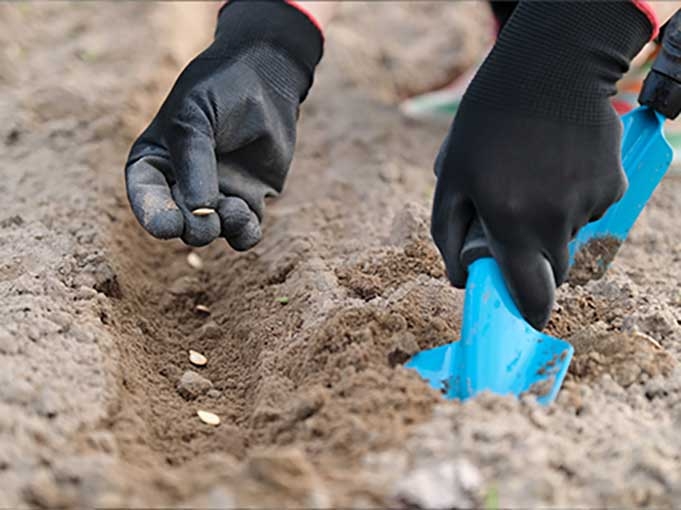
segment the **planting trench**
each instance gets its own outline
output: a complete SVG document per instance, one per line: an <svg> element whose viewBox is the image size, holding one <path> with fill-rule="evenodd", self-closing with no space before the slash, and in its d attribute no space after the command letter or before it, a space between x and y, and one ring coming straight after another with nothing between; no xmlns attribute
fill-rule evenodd
<svg viewBox="0 0 681 510"><path fill-rule="evenodd" d="M388 101L420 86L398 64L399 50L387 43L378 44L384 66L376 71L381 87L369 87L363 69L376 68L377 55L359 53L365 20L386 15L405 41L424 36L403 27L412 7L351 5L328 35L327 54L301 118L296 159L285 194L268 209L264 240L249 253L235 254L223 243L195 251L204 263L200 270L186 263L190 249L178 242L153 241L134 221L125 200L121 172L129 143L153 113L182 64L200 47L213 7L196 4L52 4L2 5L3 75L0 79L3 211L0 215L0 407L0 502L5 506L27 503L41 506L140 505L246 506L407 505L423 506L670 505L681 496L681 417L679 244L679 181L666 179L605 279L582 287L562 287L549 331L574 343L577 352L557 405L545 410L528 401L485 396L466 404L446 403L401 364L411 353L457 339L463 295L447 285L439 257L428 236L428 208L434 180L430 169L444 128L405 122ZM456 19L485 20L480 5L431 4ZM187 369L212 382L195 396L176 388ZM214 428L197 419L197 408L217 413L222 423ZM188 349L203 352L209 363L200 369L188 363ZM455 41L461 67L475 49Z"/></svg>

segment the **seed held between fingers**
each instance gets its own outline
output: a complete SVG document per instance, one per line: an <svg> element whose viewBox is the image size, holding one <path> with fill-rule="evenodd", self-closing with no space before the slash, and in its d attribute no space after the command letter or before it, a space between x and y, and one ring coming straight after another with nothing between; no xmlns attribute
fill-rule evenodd
<svg viewBox="0 0 681 510"><path fill-rule="evenodd" d="M201 410L197 410L197 414L201 421L209 425L216 426L220 424L220 418L216 414L206 411Z"/></svg>
<svg viewBox="0 0 681 510"><path fill-rule="evenodd" d="M196 216L207 216L215 212L215 210L211 208L198 208L192 211L192 213Z"/></svg>

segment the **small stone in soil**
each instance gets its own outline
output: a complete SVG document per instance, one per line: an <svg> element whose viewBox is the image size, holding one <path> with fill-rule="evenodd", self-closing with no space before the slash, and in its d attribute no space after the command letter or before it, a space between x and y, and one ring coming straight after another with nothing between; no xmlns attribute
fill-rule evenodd
<svg viewBox="0 0 681 510"><path fill-rule="evenodd" d="M211 339L218 338L222 332L219 326L214 321L210 320L202 325L198 332L198 338L202 340L207 339Z"/></svg>
<svg viewBox="0 0 681 510"><path fill-rule="evenodd" d="M206 411L201 410L197 410L197 414L201 421L209 425L216 426L220 424L220 418L216 414Z"/></svg>
<svg viewBox="0 0 681 510"><path fill-rule="evenodd" d="M202 354L198 352L193 350L189 350L189 359L191 363L197 366L205 366L207 363L207 358Z"/></svg>
<svg viewBox="0 0 681 510"><path fill-rule="evenodd" d="M213 386L211 381L203 377L194 371L188 370L183 373L177 385L177 390L180 395L187 400L192 400L212 389Z"/></svg>

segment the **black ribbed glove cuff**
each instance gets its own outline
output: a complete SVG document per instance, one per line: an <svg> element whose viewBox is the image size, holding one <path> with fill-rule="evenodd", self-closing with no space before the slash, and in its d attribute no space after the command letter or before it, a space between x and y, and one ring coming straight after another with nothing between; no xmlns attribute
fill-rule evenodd
<svg viewBox="0 0 681 510"><path fill-rule="evenodd" d="M307 77L307 83L299 93L301 102L305 97L313 81L314 71L323 54L323 37L319 30L306 15L293 6L282 0L232 0L221 9L216 30L215 41L209 50L203 54L202 58L234 58L240 49L248 50L263 45L268 45L282 52L298 65ZM263 73L268 71L262 68Z"/></svg>
<svg viewBox="0 0 681 510"><path fill-rule="evenodd" d="M540 2L530 1L520 3L502 31L496 44L466 92L465 101L473 101L531 116L588 124L598 124L611 121L612 117L609 102L603 99L616 94L616 83L628 69L629 63L651 37L653 29L647 17L630 2Z"/></svg>

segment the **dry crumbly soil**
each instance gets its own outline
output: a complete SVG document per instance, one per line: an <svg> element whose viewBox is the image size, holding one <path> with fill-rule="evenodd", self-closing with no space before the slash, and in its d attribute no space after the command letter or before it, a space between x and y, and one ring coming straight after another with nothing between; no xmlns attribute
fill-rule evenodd
<svg viewBox="0 0 681 510"><path fill-rule="evenodd" d="M214 5L159 3L52 3L0 4L0 194L0 507L18 506L373 507L673 506L681 496L681 328L678 320L681 303L680 180L665 180L605 278L582 287L562 287L549 331L574 343L576 354L556 405L541 409L529 398L520 401L487 395L466 403L446 402L400 363L418 350L457 340L463 296L446 283L441 262L428 237L428 207L433 186L432 164L443 129L402 120L390 102L467 64L477 47L454 33L451 69L437 68L429 78L404 71L407 62L422 62L426 49L403 54L385 41L379 44L395 71L376 70L387 84L379 95L362 76L347 69L376 67L374 57L357 51L371 16L387 20L385 34L397 33L405 41L426 37L427 24L405 5L348 5L328 35L327 54L302 114L297 155L285 195L269 208L264 241L249 253L235 254L222 242L201 250L202 270L187 264L189 249L180 243L154 241L134 222L124 196L122 170L129 143L150 118L181 66L206 42ZM427 4L428 12L457 18L461 27L488 30L483 4ZM195 414L198 408L216 413L223 420L216 428L202 423ZM209 358L206 367L193 367L187 359L192 348ZM444 51L442 41L435 38L432 51Z"/></svg>

